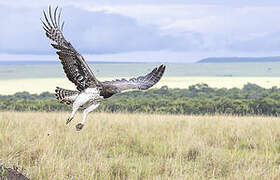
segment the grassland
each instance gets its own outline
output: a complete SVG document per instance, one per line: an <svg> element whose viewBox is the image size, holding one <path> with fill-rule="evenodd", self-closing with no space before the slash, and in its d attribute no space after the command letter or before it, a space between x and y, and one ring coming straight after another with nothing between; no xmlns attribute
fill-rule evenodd
<svg viewBox="0 0 280 180"><path fill-rule="evenodd" d="M145 179L280 179L280 118L264 117L203 116L186 116L130 114L113 114L97 113L89 115L85 128L80 132L75 132L75 125L81 117L80 113L69 126L65 126L66 113L36 113L0 112L0 163L10 167L14 165L23 168L22 172L32 179Z"/></svg>
<svg viewBox="0 0 280 180"><path fill-rule="evenodd" d="M210 87L225 88L230 88L235 87L240 88L249 82L256 84L265 88L269 88L280 85L280 62L269 63L192 63L184 64L168 63L166 64L167 68L163 79L155 87L159 87L166 85L172 88L186 88L191 85L199 83L207 83ZM30 64L23 64L19 65L15 64L9 65L0 65L0 94L4 95L13 94L20 91L27 91L31 93L40 93L46 91L53 92L56 86L76 89L67 79L62 69L61 65L57 60L57 64ZM102 80L109 80L126 77L133 77L143 75L149 73L152 69L161 63L132 63L122 64L90 64L91 68L98 79Z"/></svg>
<svg viewBox="0 0 280 180"><path fill-rule="evenodd" d="M279 88L280 82L280 77L164 77L155 87L159 88L165 85L171 88L187 88L192 85L199 83L207 83L210 87L223 88L234 88L232 87L242 88L245 84L250 83L256 84L265 88L270 88L274 86L278 86ZM0 92L1 95L7 95L22 91L26 91L32 93L41 93L46 91L53 92L56 86L62 87L70 89L75 89L74 85L66 78L38 78L24 79L20 79L0 80L1 87ZM104 77L102 78L98 78L102 81L116 79L116 77Z"/></svg>

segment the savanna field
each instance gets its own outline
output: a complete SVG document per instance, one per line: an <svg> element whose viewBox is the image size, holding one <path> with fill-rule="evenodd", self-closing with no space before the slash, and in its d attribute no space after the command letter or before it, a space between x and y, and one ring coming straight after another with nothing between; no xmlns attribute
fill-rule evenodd
<svg viewBox="0 0 280 180"><path fill-rule="evenodd" d="M187 88L192 85L200 83L205 83L212 87L219 88L241 88L248 83L253 83L265 88L269 88L280 85L280 62L267 62L265 63L188 63L184 64L176 63L167 63L166 71L162 79L154 86L158 88L163 86L167 86L170 88ZM0 65L0 85L1 83L0 95L9 95L21 91L26 91L32 93L41 93L46 91L53 92L56 86L71 89L75 89L75 86L66 78L61 65L57 60L55 64L18 64ZM91 67L94 73L99 80L104 81L116 79L135 77L149 73L152 69L152 68L160 65L160 63L134 63L108 64L90 64Z"/></svg>
<svg viewBox="0 0 280 180"><path fill-rule="evenodd" d="M273 117L203 116L167 115L128 114L122 113L111 114L107 113L93 113L89 115L85 129L76 133L75 126L81 118L81 114L77 115L69 127L64 124L69 113L59 112L54 113L38 112L1 112L0 117L0 162L8 167L17 166L21 172L31 179L167 179L280 179L280 122L278 117Z"/></svg>
<svg viewBox="0 0 280 180"><path fill-rule="evenodd" d="M95 1L85 0L81 1L67 0L62 1L46 0L42 1L28 0L0 0L0 163L0 180L280 180L280 4L280 0L230 0L226 1L214 0L173 0L139 1L119 0Z"/></svg>
<svg viewBox="0 0 280 180"><path fill-rule="evenodd" d="M52 95L56 86L72 89L76 89L64 76L60 64L40 65L2 65L0 71L0 110L0 165L11 168L17 167L20 172L32 180L93 179L230 179L280 179L280 143L279 92L280 76L279 71L280 63L240 63L202 64L169 64L165 75L154 89L142 92L127 92L114 97L102 103L98 110L88 115L86 126L78 133L74 127L81 119L81 114L77 114L74 120L66 127L65 122L70 113L65 105L59 104ZM96 64L91 66L101 81L144 74L150 71L156 64ZM229 114L227 115L199 115L201 114ZM65 111L63 112L43 112L45 111ZM166 85L170 88L160 88ZM47 91L51 93L41 93Z"/></svg>

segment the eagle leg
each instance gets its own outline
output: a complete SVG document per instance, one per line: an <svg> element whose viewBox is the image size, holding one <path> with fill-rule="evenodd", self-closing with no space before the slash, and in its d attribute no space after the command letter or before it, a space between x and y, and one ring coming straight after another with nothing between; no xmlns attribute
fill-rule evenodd
<svg viewBox="0 0 280 180"><path fill-rule="evenodd" d="M75 114L79 108L79 105L77 108L73 103L73 109L71 114L69 118L67 119L66 124L66 125L71 122L71 121L74 117Z"/></svg>
<svg viewBox="0 0 280 180"><path fill-rule="evenodd" d="M83 111L83 118L81 122L76 125L76 130L79 131L82 129L86 121L86 118L88 114L89 113L95 109L99 106L99 103L96 103L91 105Z"/></svg>

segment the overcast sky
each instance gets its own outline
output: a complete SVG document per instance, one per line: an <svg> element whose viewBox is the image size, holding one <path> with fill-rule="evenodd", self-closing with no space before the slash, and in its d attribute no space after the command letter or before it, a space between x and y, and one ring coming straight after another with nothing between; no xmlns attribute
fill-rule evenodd
<svg viewBox="0 0 280 180"><path fill-rule="evenodd" d="M126 61L193 62L205 57L238 56L280 56L280 0L228 0L224 1L218 0L152 0L106 0L67 0L61 1L39 0L0 0L0 60L52 60L57 61L56 55L44 33L40 21L43 9L47 10L49 5L62 7L62 18L65 22L64 33L67 40L71 42L74 47L85 56L88 61Z"/></svg>

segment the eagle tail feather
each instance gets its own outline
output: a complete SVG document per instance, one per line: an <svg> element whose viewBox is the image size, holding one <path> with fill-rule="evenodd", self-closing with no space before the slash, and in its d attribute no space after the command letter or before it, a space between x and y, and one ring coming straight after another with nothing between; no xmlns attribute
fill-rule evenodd
<svg viewBox="0 0 280 180"><path fill-rule="evenodd" d="M69 90L57 87L55 91L55 95L57 99L58 99L60 103L69 105L73 104L73 103L76 99L79 94L79 91L77 91Z"/></svg>

